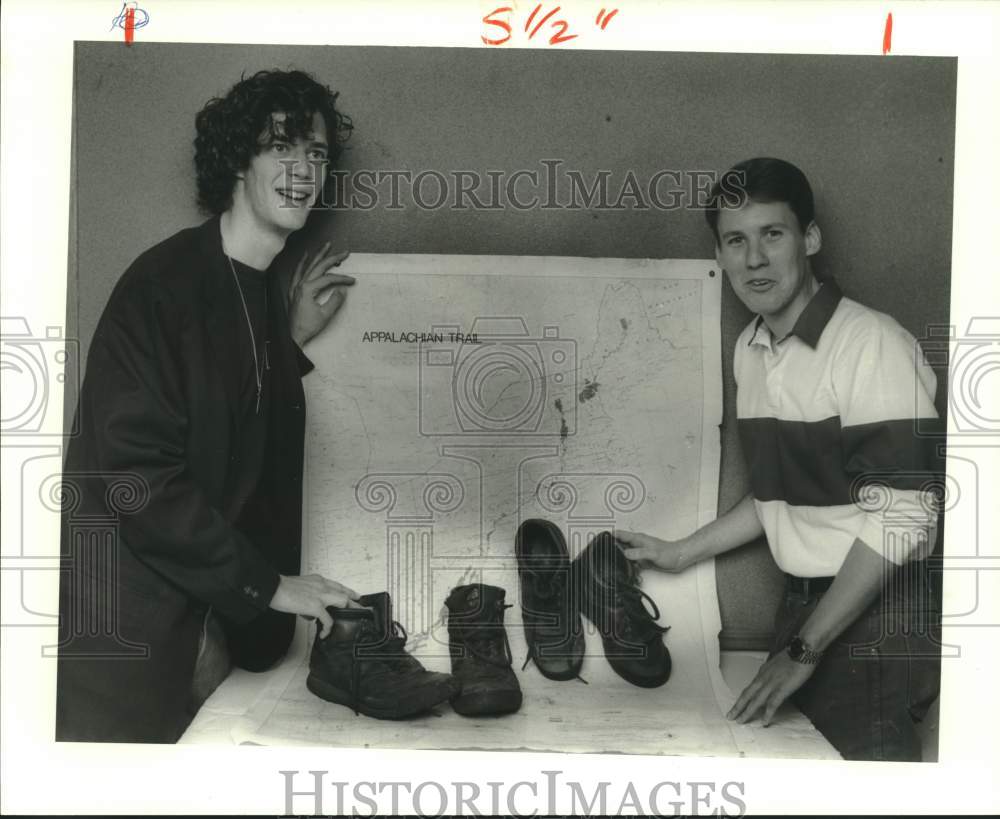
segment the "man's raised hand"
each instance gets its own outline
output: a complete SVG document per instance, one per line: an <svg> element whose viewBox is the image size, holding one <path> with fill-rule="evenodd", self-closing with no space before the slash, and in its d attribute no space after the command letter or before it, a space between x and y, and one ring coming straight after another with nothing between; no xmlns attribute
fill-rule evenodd
<svg viewBox="0 0 1000 819"><path fill-rule="evenodd" d="M298 264L291 278L288 291L290 328L293 339L301 347L324 328L340 308L346 298L346 287L354 284L356 280L352 276L331 272L349 257L349 251L335 253L331 251L331 242L326 242L310 261L308 253L304 255ZM328 298L321 302L323 295L328 293Z"/></svg>

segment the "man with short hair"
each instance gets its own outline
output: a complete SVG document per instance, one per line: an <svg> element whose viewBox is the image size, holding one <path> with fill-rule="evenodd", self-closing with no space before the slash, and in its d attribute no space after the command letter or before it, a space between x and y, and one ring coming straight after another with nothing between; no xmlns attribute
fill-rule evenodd
<svg viewBox="0 0 1000 819"><path fill-rule="evenodd" d="M738 338L734 355L739 431L749 466L751 492L728 513L683 539L669 542L644 534L619 532L627 557L672 572L765 535L775 560L786 576L786 593L778 610L771 655L727 715L742 723L761 715L766 724L789 696L846 759L921 760L921 747L914 725L938 694L940 643L932 636L937 624L927 602L926 560L936 539L935 476L926 440L916 435L916 419L935 419L935 375L923 359L913 337L892 318L844 297L834 280L818 281L810 265L822 242L809 183L800 169L780 159L758 158L735 165L713 190L707 220L715 235L717 260L739 298L756 316Z"/></svg>
<svg viewBox="0 0 1000 819"><path fill-rule="evenodd" d="M196 118L195 158L199 205L212 216L206 223L180 232L142 254L118 281L95 331L77 412L80 435L69 442L63 481L74 501L64 514L56 738L64 740L174 742L180 737L200 705L228 672L230 662L255 671L273 666L289 648L296 614L319 619L326 634L332 622L326 606L355 606L356 592L332 579L300 573L304 404L301 378L313 368L300 348L325 327L342 304L353 278L333 272L348 255L325 248L301 260L286 290L271 265L292 233L304 227L328 168L350 133L351 121L336 109L336 94L301 71L262 71L237 83L224 97L209 101ZM117 519L117 539L109 547L88 534L88 521Z"/></svg>

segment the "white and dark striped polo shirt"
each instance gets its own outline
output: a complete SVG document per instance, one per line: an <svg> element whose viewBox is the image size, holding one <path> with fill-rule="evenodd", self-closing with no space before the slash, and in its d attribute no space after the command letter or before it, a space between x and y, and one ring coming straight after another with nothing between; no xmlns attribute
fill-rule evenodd
<svg viewBox="0 0 1000 819"><path fill-rule="evenodd" d="M785 572L802 577L835 576L856 538L896 564L928 556L936 536L936 499L930 490L933 474L928 440L917 435L914 418L938 418L934 405L936 378L911 334L890 317L844 297L834 281L823 283L786 337L776 341L759 315L738 338L734 356L739 431L748 463L756 510L777 564Z"/></svg>

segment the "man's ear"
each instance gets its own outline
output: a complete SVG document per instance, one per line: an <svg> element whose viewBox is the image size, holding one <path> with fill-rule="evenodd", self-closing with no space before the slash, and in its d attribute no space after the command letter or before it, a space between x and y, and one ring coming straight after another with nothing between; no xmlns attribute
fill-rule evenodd
<svg viewBox="0 0 1000 819"><path fill-rule="evenodd" d="M822 237L820 229L816 222L812 220L807 227L804 235L805 239L806 255L811 257L820 251L822 244Z"/></svg>

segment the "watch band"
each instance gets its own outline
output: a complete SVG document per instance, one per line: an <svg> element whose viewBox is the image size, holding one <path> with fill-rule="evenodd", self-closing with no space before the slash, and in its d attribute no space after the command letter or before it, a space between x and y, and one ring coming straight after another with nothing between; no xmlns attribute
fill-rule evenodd
<svg viewBox="0 0 1000 819"><path fill-rule="evenodd" d="M799 664L813 665L819 662L823 655L823 652L812 649L808 645L800 636L796 635L789 642L786 648L786 652L791 659Z"/></svg>

